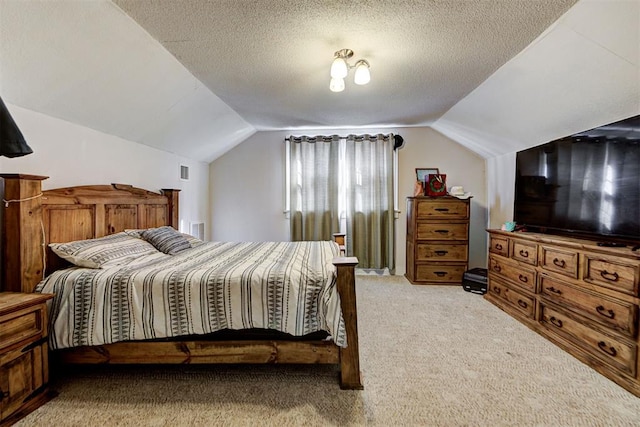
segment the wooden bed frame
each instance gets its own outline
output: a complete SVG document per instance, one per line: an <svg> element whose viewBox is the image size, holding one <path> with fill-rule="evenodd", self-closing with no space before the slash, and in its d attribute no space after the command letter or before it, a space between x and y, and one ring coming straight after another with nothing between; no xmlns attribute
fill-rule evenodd
<svg viewBox="0 0 640 427"><path fill-rule="evenodd" d="M179 190L165 189L158 193L120 184L72 187L41 191L41 182L49 177L18 174L0 174L4 181L4 205L2 223L3 291L32 292L45 275L69 265L48 248L49 242L65 242L99 237L128 229L147 228L169 225L178 228L178 202ZM355 286L355 267L358 261L353 257L339 257L332 260L337 269L337 283L345 325L348 347L342 349L329 340L307 340L261 339L213 341L191 337L180 341L134 341L53 351L53 356L62 363L106 364L134 364L243 363L340 364L340 386L344 389L362 389L359 359Z"/></svg>

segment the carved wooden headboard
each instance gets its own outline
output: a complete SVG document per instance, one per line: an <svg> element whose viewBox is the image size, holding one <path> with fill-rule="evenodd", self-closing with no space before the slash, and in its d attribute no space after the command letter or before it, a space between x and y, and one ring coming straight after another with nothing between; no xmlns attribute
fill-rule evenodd
<svg viewBox="0 0 640 427"><path fill-rule="evenodd" d="M59 243L105 236L128 229L157 227L167 225L178 228L178 210L179 190L163 189L161 194L122 184L79 186L41 191L41 181L48 177L14 174L0 174L5 183L4 198L7 202L4 206L2 245L3 253L3 291L31 292L43 277L43 270L48 274L69 264L55 255L48 247L49 243L55 242Z"/></svg>

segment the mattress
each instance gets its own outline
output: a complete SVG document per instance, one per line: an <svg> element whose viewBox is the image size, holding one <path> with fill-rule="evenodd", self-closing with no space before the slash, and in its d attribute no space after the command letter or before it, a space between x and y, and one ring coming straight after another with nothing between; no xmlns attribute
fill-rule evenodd
<svg viewBox="0 0 640 427"><path fill-rule="evenodd" d="M325 330L339 347L347 345L336 279L336 269L331 260L340 254L336 242L209 242L173 255L157 254L141 256L127 265L108 268L90 268L74 267L54 272L37 286L36 291L56 295L50 302L50 345L52 349L99 345L124 341L154 339L206 334L226 329L264 328L299 336Z"/></svg>

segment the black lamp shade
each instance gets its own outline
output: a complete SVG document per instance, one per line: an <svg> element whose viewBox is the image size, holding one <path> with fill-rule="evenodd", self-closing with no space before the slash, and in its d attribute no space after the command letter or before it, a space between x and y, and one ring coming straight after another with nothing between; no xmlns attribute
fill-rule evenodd
<svg viewBox="0 0 640 427"><path fill-rule="evenodd" d="M0 155L12 158L23 156L33 153L33 151L26 142L23 136L1 98L0 99Z"/></svg>

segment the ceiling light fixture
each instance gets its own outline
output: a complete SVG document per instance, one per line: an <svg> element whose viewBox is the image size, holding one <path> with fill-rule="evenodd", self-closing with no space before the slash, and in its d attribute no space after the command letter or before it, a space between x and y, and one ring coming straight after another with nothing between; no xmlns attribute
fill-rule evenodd
<svg viewBox="0 0 640 427"><path fill-rule="evenodd" d="M350 68L355 68L354 78L354 82L359 85L363 85L369 83L370 79L370 66L367 60L361 59L356 62L354 66L349 65L347 60L353 57L354 53L351 49L342 49L335 52L333 61L330 72L331 78L329 87L332 92L342 92L345 88L344 80L347 76Z"/></svg>

